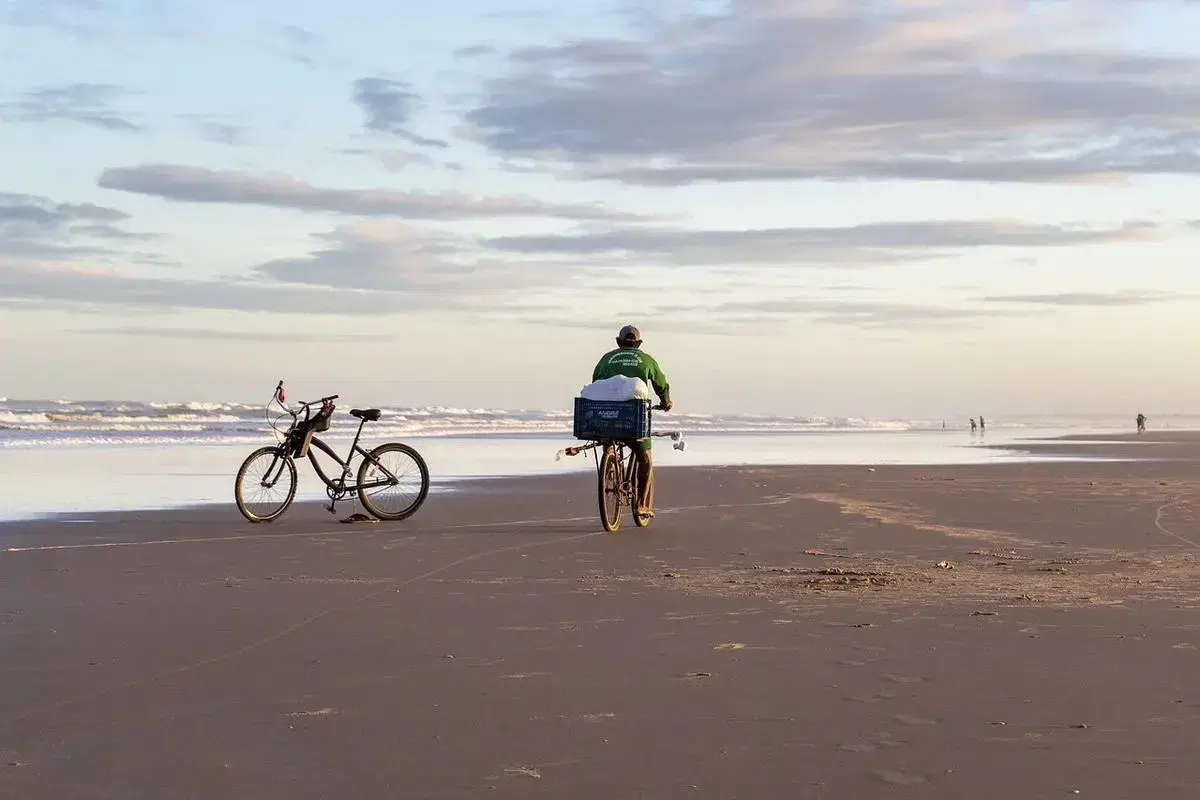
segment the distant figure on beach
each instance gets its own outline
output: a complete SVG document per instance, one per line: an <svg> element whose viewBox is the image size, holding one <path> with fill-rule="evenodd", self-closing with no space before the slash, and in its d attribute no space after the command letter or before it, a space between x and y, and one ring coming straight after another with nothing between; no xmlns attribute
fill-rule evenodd
<svg viewBox="0 0 1200 800"><path fill-rule="evenodd" d="M985 421L981 414L979 418L979 425L980 433L984 432L985 426Z"/></svg>
<svg viewBox="0 0 1200 800"><path fill-rule="evenodd" d="M971 417L969 421L972 434L976 432L977 428L977 424L975 418Z"/></svg>
<svg viewBox="0 0 1200 800"><path fill-rule="evenodd" d="M617 348L604 354L594 368L592 378L594 382L619 375L640 378L652 387L665 411L670 411L672 407L668 379L655 359L641 349L642 339L639 329L630 324L621 328L616 339ZM653 517L653 467L651 449L652 440L648 437L631 444L638 457L637 484L637 515L647 518Z"/></svg>
<svg viewBox="0 0 1200 800"><path fill-rule="evenodd" d="M1145 432L1145 426L1147 419L1145 415L1139 412L1136 418L1137 432L1139 434Z"/></svg>

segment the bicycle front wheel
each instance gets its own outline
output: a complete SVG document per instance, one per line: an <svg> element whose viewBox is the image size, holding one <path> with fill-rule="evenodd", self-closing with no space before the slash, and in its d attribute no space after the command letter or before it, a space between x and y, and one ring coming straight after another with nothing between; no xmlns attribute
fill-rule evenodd
<svg viewBox="0 0 1200 800"><path fill-rule="evenodd" d="M429 472L423 457L413 448L405 444L392 442L381 445L372 450L369 458L363 460L358 471L357 488L359 498L364 508L372 515L383 520L403 520L416 512L426 499L430 484Z"/></svg>
<svg viewBox="0 0 1200 800"><path fill-rule="evenodd" d="M621 489L623 466L618 450L614 447L606 447L601 460L599 470L599 504L602 524L607 532L613 533L621 529L620 514L622 503Z"/></svg>
<svg viewBox="0 0 1200 800"><path fill-rule="evenodd" d="M247 520L255 523L270 522L282 515L294 500L297 487L297 474L294 462L281 448L268 446L252 452L245 460L238 471L235 481L235 498L238 509Z"/></svg>

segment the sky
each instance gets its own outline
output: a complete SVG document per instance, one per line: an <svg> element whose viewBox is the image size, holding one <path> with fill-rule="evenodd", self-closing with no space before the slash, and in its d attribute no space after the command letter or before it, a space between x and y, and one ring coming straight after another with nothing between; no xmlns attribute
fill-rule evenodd
<svg viewBox="0 0 1200 800"><path fill-rule="evenodd" d="M280 378L297 398L339 392L347 404L566 409L621 326L634 323L668 375L679 410L894 418L1191 412L1200 396L1200 270L1194 262L1200 230L1200 3L1189 0L728 0L563 0L443 0L437 3L292 0L0 0L0 224L0 397L265 402Z"/></svg>

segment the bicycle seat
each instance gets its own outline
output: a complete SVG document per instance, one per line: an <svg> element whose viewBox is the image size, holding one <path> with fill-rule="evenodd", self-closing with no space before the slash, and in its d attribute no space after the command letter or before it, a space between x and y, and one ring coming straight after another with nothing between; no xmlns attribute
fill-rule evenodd
<svg viewBox="0 0 1200 800"><path fill-rule="evenodd" d="M370 422L378 421L381 417L381 409L351 409L349 413L354 417Z"/></svg>

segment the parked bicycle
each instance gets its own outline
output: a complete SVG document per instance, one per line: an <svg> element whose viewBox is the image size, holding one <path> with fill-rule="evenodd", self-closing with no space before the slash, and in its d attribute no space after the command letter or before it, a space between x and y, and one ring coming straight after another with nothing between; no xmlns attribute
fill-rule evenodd
<svg viewBox="0 0 1200 800"><path fill-rule="evenodd" d="M345 459L338 456L331 447L314 434L329 430L338 394L298 404L294 410L286 404L284 386L281 380L267 406L268 418L272 404L277 404L291 419L290 425L282 432L276 424L284 415L268 421L280 440L278 444L260 448L249 455L238 470L235 482L235 498L239 510L251 523L270 522L280 517L294 500L297 487L296 459L308 458L324 485L330 501L325 508L334 514L337 501L357 497L365 510L377 519L393 521L402 520L414 514L427 498L430 480L428 468L423 458L414 448L397 441L382 444L369 451L359 444L364 425L381 419L381 409L351 409L349 414L359 420L358 429ZM326 474L316 456L318 450L333 460L338 467ZM356 454L362 456L354 481L351 464Z"/></svg>
<svg viewBox="0 0 1200 800"><path fill-rule="evenodd" d="M562 451L566 456L574 456L591 450L595 456L598 478L598 498L602 525L607 532L618 532L621 526L621 508L628 505L635 527L648 527L652 518L638 513L637 493L638 457L630 439L613 436L589 436L585 434L578 437L590 439L589 444L569 447ZM669 437L675 442L674 449L683 450L687 447L681 431L659 432L647 431L651 438ZM664 410L661 405L649 407L649 401L625 401L629 403L641 404L646 413L646 428L649 429L649 410ZM609 402L608 406L625 405ZM581 428L577 422L577 432Z"/></svg>

